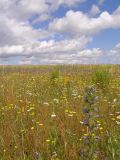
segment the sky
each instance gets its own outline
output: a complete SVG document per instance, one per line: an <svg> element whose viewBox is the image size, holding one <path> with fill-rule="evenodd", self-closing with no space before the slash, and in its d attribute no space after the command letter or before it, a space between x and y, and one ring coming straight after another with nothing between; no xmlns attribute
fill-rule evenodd
<svg viewBox="0 0 120 160"><path fill-rule="evenodd" d="M0 0L0 65L21 65L58 64L120 64L120 0Z"/></svg>

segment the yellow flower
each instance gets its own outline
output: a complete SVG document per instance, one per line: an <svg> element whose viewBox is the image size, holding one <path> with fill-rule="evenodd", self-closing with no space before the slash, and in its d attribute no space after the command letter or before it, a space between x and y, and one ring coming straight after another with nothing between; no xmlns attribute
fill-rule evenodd
<svg viewBox="0 0 120 160"><path fill-rule="evenodd" d="M92 136L93 137L96 135L93 133Z"/></svg>
<svg viewBox="0 0 120 160"><path fill-rule="evenodd" d="M36 114L33 112L29 115L34 116Z"/></svg>
<svg viewBox="0 0 120 160"><path fill-rule="evenodd" d="M103 127L100 127L99 130L103 130Z"/></svg>
<svg viewBox="0 0 120 160"><path fill-rule="evenodd" d="M39 124L39 122L36 122L36 124Z"/></svg>
<svg viewBox="0 0 120 160"><path fill-rule="evenodd" d="M119 115L115 118L120 119L120 115Z"/></svg>
<svg viewBox="0 0 120 160"><path fill-rule="evenodd" d="M49 143L50 141L50 139L47 139L46 142Z"/></svg>
<svg viewBox="0 0 120 160"><path fill-rule="evenodd" d="M76 112L74 111L71 113L76 114Z"/></svg>
<svg viewBox="0 0 120 160"><path fill-rule="evenodd" d="M31 130L34 130L34 127L31 127Z"/></svg>
<svg viewBox="0 0 120 160"><path fill-rule="evenodd" d="M73 117L73 114L68 114L68 117Z"/></svg>
<svg viewBox="0 0 120 160"><path fill-rule="evenodd" d="M68 113L70 111L67 109L66 108L65 113Z"/></svg>
<svg viewBox="0 0 120 160"><path fill-rule="evenodd" d="M112 118L113 122L115 119L116 118Z"/></svg>
<svg viewBox="0 0 120 160"><path fill-rule="evenodd" d="M100 123L100 121L97 121L97 123Z"/></svg>
<svg viewBox="0 0 120 160"><path fill-rule="evenodd" d="M45 124L40 123L39 126L43 126Z"/></svg>

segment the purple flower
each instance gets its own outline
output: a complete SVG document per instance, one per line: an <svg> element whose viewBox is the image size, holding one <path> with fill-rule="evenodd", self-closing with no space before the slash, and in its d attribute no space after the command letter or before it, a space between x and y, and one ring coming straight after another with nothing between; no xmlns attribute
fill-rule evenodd
<svg viewBox="0 0 120 160"><path fill-rule="evenodd" d="M91 110L86 107L84 107L82 111L84 113L89 113L90 111Z"/></svg>
<svg viewBox="0 0 120 160"><path fill-rule="evenodd" d="M87 119L84 119L83 124L85 125L89 125L89 119L85 118Z"/></svg>

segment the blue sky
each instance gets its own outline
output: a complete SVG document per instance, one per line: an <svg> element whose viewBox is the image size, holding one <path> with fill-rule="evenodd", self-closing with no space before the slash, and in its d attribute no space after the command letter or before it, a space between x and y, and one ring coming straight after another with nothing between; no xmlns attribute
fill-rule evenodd
<svg viewBox="0 0 120 160"><path fill-rule="evenodd" d="M0 4L0 64L2 65L43 64L98 64L105 63L116 64L120 64L120 0L11 0L1 0Z"/></svg>

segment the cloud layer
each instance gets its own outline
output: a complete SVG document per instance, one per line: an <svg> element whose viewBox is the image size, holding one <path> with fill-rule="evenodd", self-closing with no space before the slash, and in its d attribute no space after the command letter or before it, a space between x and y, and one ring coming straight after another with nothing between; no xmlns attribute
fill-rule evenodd
<svg viewBox="0 0 120 160"><path fill-rule="evenodd" d="M86 48L87 44L91 42L93 37L98 33L104 30L111 28L113 29L120 28L120 5L111 15L108 11L101 12L99 6L92 4L90 12L84 13L81 11L75 11L71 9L72 7L85 2L87 0L0 0L0 61L6 64L13 63L9 61L12 57L14 59L19 56L19 60L15 62L18 64L51 64L68 63L66 64L75 63L102 63L102 57L108 57L112 63L117 63L118 61L120 50L120 44L117 45L112 49L108 51L104 51L101 49L95 47L91 49ZM53 16L54 12L58 10L61 5L67 8L67 12L63 17L59 18ZM35 27L36 24L42 25L41 24L45 23L45 27ZM103 4L103 1L100 1L99 4Z"/></svg>

